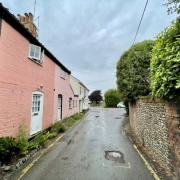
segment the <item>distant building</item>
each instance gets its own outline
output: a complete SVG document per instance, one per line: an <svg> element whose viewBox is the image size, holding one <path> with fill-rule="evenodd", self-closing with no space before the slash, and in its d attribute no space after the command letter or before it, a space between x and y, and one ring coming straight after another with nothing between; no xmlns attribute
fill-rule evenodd
<svg viewBox="0 0 180 180"><path fill-rule="evenodd" d="M86 110L89 108L88 99L89 89L79 80L73 76L71 74L70 79L70 83L74 92L74 94L78 96L79 100L78 105L79 103L79 112L83 112L81 111Z"/></svg>

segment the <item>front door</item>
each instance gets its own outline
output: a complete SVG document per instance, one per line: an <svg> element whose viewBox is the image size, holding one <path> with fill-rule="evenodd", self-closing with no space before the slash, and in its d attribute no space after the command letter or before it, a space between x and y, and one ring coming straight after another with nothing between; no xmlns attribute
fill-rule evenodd
<svg viewBox="0 0 180 180"><path fill-rule="evenodd" d="M57 109L57 120L61 120L62 118L62 95L59 94L58 96Z"/></svg>
<svg viewBox="0 0 180 180"><path fill-rule="evenodd" d="M39 92L33 92L32 97L32 103L31 118L31 126L30 135L34 134L42 130L42 123L43 107L43 93Z"/></svg>

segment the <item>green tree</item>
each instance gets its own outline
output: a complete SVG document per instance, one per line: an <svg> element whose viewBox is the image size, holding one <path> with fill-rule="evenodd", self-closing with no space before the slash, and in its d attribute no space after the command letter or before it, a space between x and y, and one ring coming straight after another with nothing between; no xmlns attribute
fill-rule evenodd
<svg viewBox="0 0 180 180"><path fill-rule="evenodd" d="M149 40L134 44L136 45L134 45L122 55L120 59L117 64L117 74L116 72L118 91L120 92L120 96L126 105L127 107L127 102L135 100L138 96L144 96L149 94L150 93L149 82L149 71L151 55L152 50L154 43L153 41Z"/></svg>
<svg viewBox="0 0 180 180"><path fill-rule="evenodd" d="M166 29L161 33L157 36L156 42L154 47L153 50L151 64L151 86L152 94L153 96L165 99L175 99L180 97L180 19L178 19L174 22L173 22L171 26Z"/></svg>
<svg viewBox="0 0 180 180"><path fill-rule="evenodd" d="M180 0L164 0L167 2L165 4L168 8L167 12L168 10L168 14L171 14L175 12L178 14L180 14Z"/></svg>
<svg viewBox="0 0 180 180"><path fill-rule="evenodd" d="M106 91L104 96L105 98L105 103L106 107L117 107L117 105L120 101L120 96L117 90L115 89L108 89L110 90Z"/></svg>
<svg viewBox="0 0 180 180"><path fill-rule="evenodd" d="M94 91L88 96L89 100L93 103L99 104L103 99L101 94L101 90L96 90Z"/></svg>

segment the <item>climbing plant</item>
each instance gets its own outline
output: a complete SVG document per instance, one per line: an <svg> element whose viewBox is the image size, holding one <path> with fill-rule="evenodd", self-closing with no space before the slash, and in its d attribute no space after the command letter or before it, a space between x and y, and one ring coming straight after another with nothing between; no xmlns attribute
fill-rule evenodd
<svg viewBox="0 0 180 180"><path fill-rule="evenodd" d="M180 19L177 19L176 21L172 23L170 27L167 28L157 36L156 42L154 47L153 50L150 68L151 70L151 86L152 94L153 96L165 99L172 99L179 98L180 94Z"/></svg>

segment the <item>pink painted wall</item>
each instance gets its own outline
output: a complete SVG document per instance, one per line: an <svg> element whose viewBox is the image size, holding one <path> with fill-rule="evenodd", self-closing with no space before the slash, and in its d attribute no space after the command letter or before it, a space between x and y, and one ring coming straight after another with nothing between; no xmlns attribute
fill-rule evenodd
<svg viewBox="0 0 180 180"><path fill-rule="evenodd" d="M43 128L47 127L53 123L54 109L54 83L55 63L46 56L44 57L44 61L42 65L35 63L28 59L28 54L29 42L19 33L8 24L4 21L2 21L2 27L0 39L0 136L15 136L18 131L19 125L25 125L29 133L30 128L31 118L31 112L32 92L37 90L41 86L43 86L42 90L44 94L43 124ZM63 84L59 86L62 88ZM66 112L67 115L70 112Z"/></svg>
<svg viewBox="0 0 180 180"><path fill-rule="evenodd" d="M61 78L61 71L63 71L59 66L55 65L55 74L54 78L55 84L54 104L54 119L56 122L57 118L57 104L58 94L61 94L63 96L62 113L62 118L64 118L72 115L78 112L78 105L77 103L77 107L73 107L72 105L72 109L69 109L69 98L71 98L78 101L78 98L73 96L75 95L74 94L71 88L70 83L70 75L66 74L65 77L65 79Z"/></svg>

